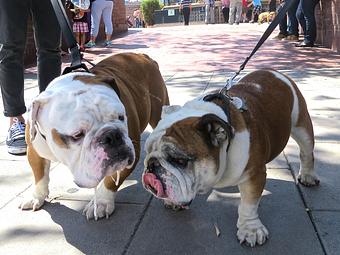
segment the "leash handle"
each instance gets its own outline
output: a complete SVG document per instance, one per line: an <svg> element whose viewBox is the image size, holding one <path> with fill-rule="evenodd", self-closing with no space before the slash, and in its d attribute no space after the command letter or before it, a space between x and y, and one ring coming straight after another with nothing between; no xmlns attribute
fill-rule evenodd
<svg viewBox="0 0 340 255"><path fill-rule="evenodd" d="M280 10L274 19L263 34L258 42L250 54L240 66L238 71L230 78L228 79L226 84L222 90L227 91L233 86L233 81L245 67L248 62L251 58L256 52L263 44L268 38L276 27L282 20L285 16L288 10L296 0L286 0L285 3Z"/></svg>

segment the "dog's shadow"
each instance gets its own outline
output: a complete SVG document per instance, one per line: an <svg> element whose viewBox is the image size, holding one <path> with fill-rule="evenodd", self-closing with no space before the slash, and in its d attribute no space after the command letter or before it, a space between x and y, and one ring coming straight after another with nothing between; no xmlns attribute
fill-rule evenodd
<svg viewBox="0 0 340 255"><path fill-rule="evenodd" d="M43 210L49 213L53 221L62 227L65 238L67 242L85 254L122 254L128 250L134 253L138 247L140 254L148 254L147 247L155 247L155 252L162 247L170 251L194 253L197 247L192 245L193 240L195 244L203 242L207 243L206 251L214 251L216 245L221 247L228 243L228 249L238 249L239 245L235 237L236 232L237 208L239 201L239 194L237 188L228 188L215 191L208 195L198 196L192 204L191 209L180 212L165 209L161 201L154 199L144 204L136 204L116 203L115 213L109 219L93 220L88 220L82 214L82 209L87 204L83 201L72 205L72 209L58 202L52 203L46 203ZM280 236L289 236L289 232L296 228L296 221L291 222L291 217L308 225L308 220L303 213L303 207L293 182L275 179L268 179L259 210L260 217L273 235L269 242L259 250L273 250L280 240ZM216 236L214 228L216 222L222 234L220 238ZM172 247L171 244L180 242L181 247ZM159 240L159 247L154 246L154 240ZM277 224L287 226L284 228L277 228ZM155 221L159 227L154 228ZM167 240L166 244L161 240ZM287 197L283 201L282 197ZM305 232L301 231L301 236ZM294 247L297 251L299 247Z"/></svg>
<svg viewBox="0 0 340 255"><path fill-rule="evenodd" d="M91 220L87 220L85 216L82 213L83 207L87 204L83 202L79 202L76 206L80 209L73 209L58 202L50 203L46 203L42 209L50 214L52 220L57 224L61 226L64 235L67 242L85 254L121 254L124 250L126 242L133 230L137 221L138 223L138 216L137 212L132 214L127 212L128 208L124 208L124 206L116 203L116 209L109 219ZM135 219L132 219L131 215L135 215Z"/></svg>

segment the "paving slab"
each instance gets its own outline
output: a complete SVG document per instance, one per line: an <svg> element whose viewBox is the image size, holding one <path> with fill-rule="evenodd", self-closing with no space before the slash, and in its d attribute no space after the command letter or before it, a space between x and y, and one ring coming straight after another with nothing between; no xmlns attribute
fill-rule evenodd
<svg viewBox="0 0 340 255"><path fill-rule="evenodd" d="M340 211L314 211L312 214L315 223L318 231L322 240L323 245L325 246L325 250L327 255L338 255L339 253L339 248L340 226Z"/></svg>
<svg viewBox="0 0 340 255"><path fill-rule="evenodd" d="M311 210L340 210L340 198L339 171L340 159L339 155L340 149L340 144L334 143L316 143L314 155L315 159L315 169L320 179L320 185L312 188L308 188L301 186L301 190L304 198L308 206ZM299 170L299 159L298 157L299 153L297 145L290 141L288 145L285 149L285 152L296 177Z"/></svg>
<svg viewBox="0 0 340 255"><path fill-rule="evenodd" d="M284 169L268 170L268 179L259 211L260 217L269 230L270 238L266 244L252 249L238 243L236 236L237 206L239 202L239 193L234 189L224 189L214 192L208 196L199 196L193 202L189 210L177 212L164 208L161 201L153 199L137 232L126 254L250 254L324 254L317 237L300 198L296 190L295 184L289 171ZM218 226L221 233L220 238L215 234L214 223Z"/></svg>
<svg viewBox="0 0 340 255"><path fill-rule="evenodd" d="M123 254L125 247L133 233L140 216L143 212L145 205L136 205L116 204L116 209L112 218L95 221L87 221L82 214L82 210L86 203L82 201L62 201L46 203L42 209L35 212L18 210L15 204L19 201L14 201L4 209L0 210L0 224L2 229L0 232L0 238L1 254L53 254L57 255L62 254Z"/></svg>

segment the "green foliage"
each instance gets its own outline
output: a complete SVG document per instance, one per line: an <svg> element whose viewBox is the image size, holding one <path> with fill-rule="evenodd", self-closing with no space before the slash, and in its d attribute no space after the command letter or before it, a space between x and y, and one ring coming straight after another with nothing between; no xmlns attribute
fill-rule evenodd
<svg viewBox="0 0 340 255"><path fill-rule="evenodd" d="M143 0L141 3L141 10L146 24L150 25L154 25L154 11L157 10L161 10L159 0Z"/></svg>

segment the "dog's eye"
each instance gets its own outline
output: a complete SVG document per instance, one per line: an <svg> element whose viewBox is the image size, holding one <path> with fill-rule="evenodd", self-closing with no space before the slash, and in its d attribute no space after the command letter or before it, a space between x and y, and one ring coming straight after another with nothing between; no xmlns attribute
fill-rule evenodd
<svg viewBox="0 0 340 255"><path fill-rule="evenodd" d="M188 164L189 160L184 158L177 158L169 156L171 157L168 158L169 162L182 168L186 168Z"/></svg>
<svg viewBox="0 0 340 255"><path fill-rule="evenodd" d="M71 136L72 138L72 140L77 141L81 140L85 135L84 131L80 130L82 131L79 131L75 133Z"/></svg>
<svg viewBox="0 0 340 255"><path fill-rule="evenodd" d="M119 115L118 118L120 121L124 121L125 117L124 119L124 115Z"/></svg>

